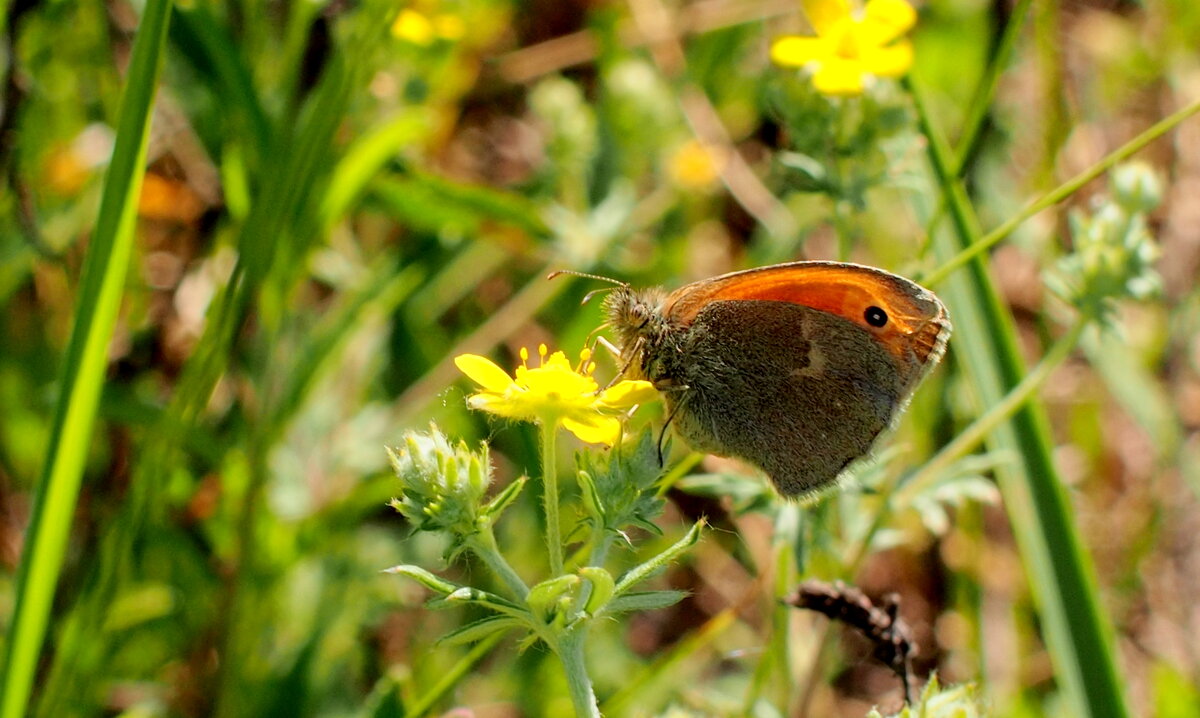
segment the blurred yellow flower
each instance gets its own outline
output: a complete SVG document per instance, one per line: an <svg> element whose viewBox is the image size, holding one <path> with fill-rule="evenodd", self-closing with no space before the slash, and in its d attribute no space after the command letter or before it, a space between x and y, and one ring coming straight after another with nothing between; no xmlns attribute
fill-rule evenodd
<svg viewBox="0 0 1200 718"><path fill-rule="evenodd" d="M668 162L668 174L676 185L686 190L706 189L714 185L725 165L725 158L721 148L708 146L696 140L692 139L678 147L670 156Z"/></svg>
<svg viewBox="0 0 1200 718"><path fill-rule="evenodd" d="M540 367L527 367L528 350L521 349L522 365L516 368L515 379L492 361L479 355L465 354L455 358L455 366L484 389L468 398L470 407L509 418L531 420L547 424L560 425L585 442L612 445L619 437L620 423L616 416L621 410L655 399L656 393L649 381L624 380L602 391L591 375L595 368L589 349L582 350L579 369L573 368L562 351L548 355L544 344L539 347Z"/></svg>
<svg viewBox="0 0 1200 718"><path fill-rule="evenodd" d="M905 0L868 0L861 11L855 11L848 0L803 0L802 4L817 36L787 36L777 39L770 50L773 61L784 66L808 67L813 73L813 84L818 91L826 95L849 96L861 94L867 77L874 76L895 78L904 75L913 63L912 43L900 37L915 24L916 12Z"/></svg>
<svg viewBox="0 0 1200 718"><path fill-rule="evenodd" d="M461 39L465 32L465 23L460 16L449 13L430 15L411 8L400 10L390 29L394 37L418 46L427 47L438 39L452 41Z"/></svg>
<svg viewBox="0 0 1200 718"><path fill-rule="evenodd" d="M465 33L465 24L463 20L460 16L446 13L435 16L433 21L436 32L439 37L448 40L457 40L462 38Z"/></svg>
<svg viewBox="0 0 1200 718"><path fill-rule="evenodd" d="M427 16L415 10L406 8L400 11L391 28L393 36L416 45L426 46L432 43L435 36L435 32L433 24Z"/></svg>

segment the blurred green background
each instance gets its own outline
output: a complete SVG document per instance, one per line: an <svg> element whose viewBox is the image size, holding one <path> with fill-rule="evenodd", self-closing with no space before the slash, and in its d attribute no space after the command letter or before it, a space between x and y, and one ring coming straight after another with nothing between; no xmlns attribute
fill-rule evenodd
<svg viewBox="0 0 1200 718"><path fill-rule="evenodd" d="M423 590L379 570L409 562L468 576L482 567L441 562L442 544L410 529L386 503L398 491L382 448L433 419L451 435L490 440L501 483L537 467L536 433L470 413L452 357L469 350L514 367L519 348L544 342L573 356L601 321L598 301L579 303L598 284L569 276L545 282L549 269L570 269L669 287L729 270L801 258L857 260L918 278L938 267L928 228L948 226L909 95L898 82L880 81L861 102L819 97L802 74L767 62L771 38L806 28L798 2L731 0L597 2L476 0L277 2L195 0L175 5L164 39L131 251L90 440L64 447L85 462L45 639L33 670L29 715L562 716L571 712L557 663L540 648L435 646L436 638L475 616L423 610ZM1008 456L996 450L955 466L952 482L887 515L876 532L877 493L936 452L982 411L960 348L981 330L959 317L947 361L920 390L884 455L841 493L795 511L773 508L754 477L728 483L760 499L674 490L661 537L638 537L647 547L671 542L702 512L717 528L660 583L693 592L685 603L595 632L588 660L606 715L862 715L874 704L896 709L900 687L860 639L815 617L779 610L776 600L796 577L845 578L875 596L895 591L920 646L919 670L938 670L942 683L978 681L995 716L1072 715L1046 645L1030 568L988 477ZM1087 333L1038 393L1050 418L1049 446L1093 572L1132 715L1200 716L1200 290L1200 121L1189 121L1139 154L1164 185L1148 224L1161 245L1161 294L1117 307L1110 334ZM39 477L47 466L73 323L84 313L84 273L118 136L121 94L141 66L130 51L147 3L10 0L4 5L0 147L0 638L10 650L18 570ZM994 89L986 81L1015 7L1005 0L933 0L918 4L915 71L930 116L953 142L980 127L962 163L965 186L984 229L992 227L1200 94L1200 7L1186 1L1054 0L1022 10ZM1101 178L1023 224L988 255L987 266L1032 366L1070 323L1071 308L1047 292L1042 277L1073 244L1069 212L1092 213L1110 194ZM542 561L537 496L527 491L499 531L514 560ZM789 669L764 691L765 655L783 645ZM771 548L782 515L800 541L787 555ZM695 471L711 477L748 471L709 457Z"/></svg>

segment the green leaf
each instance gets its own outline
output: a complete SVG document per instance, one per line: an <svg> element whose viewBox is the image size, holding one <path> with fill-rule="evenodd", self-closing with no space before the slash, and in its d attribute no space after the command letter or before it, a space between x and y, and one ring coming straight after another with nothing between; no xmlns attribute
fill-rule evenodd
<svg viewBox="0 0 1200 718"><path fill-rule="evenodd" d="M464 587L439 577L423 568L413 565L398 565L382 571L385 573L401 575L416 581L433 591L444 595L448 595Z"/></svg>
<svg viewBox="0 0 1200 718"><path fill-rule="evenodd" d="M675 590L660 590L658 591L636 592L628 592L611 600L603 609L603 613L607 615L655 610L665 608L675 604L687 597L690 592Z"/></svg>
<svg viewBox="0 0 1200 718"><path fill-rule="evenodd" d="M15 718L26 714L32 685L65 552L105 374L108 348L120 307L133 244L137 204L144 174L151 107L155 96L171 9L170 0L148 0L135 38L119 114L115 144L106 175L99 214L88 248L59 390L52 431L34 501L15 584L15 599L0 685L0 718Z"/></svg>
<svg viewBox="0 0 1200 718"><path fill-rule="evenodd" d="M621 595L628 591L631 587L653 575L677 558L697 543L701 535L702 528L706 525L706 520L702 518L694 524L680 540L656 556L632 569L622 576L615 589L616 595Z"/></svg>
<svg viewBox="0 0 1200 718"><path fill-rule="evenodd" d="M227 27L217 21L207 5L190 3L175 9L175 15L170 34L173 44L202 76L210 79L213 84L212 93L245 125L248 134L246 146L255 151L268 147L271 134L270 124L253 83L252 74L242 54L242 47L229 32Z"/></svg>
<svg viewBox="0 0 1200 718"><path fill-rule="evenodd" d="M530 613L524 608L492 593L471 587L464 586L458 588L444 597L433 599L426 603L427 607L434 610L440 610L457 607L467 604L474 604L512 617L525 622L531 622Z"/></svg>
<svg viewBox="0 0 1200 718"><path fill-rule="evenodd" d="M1120 718L1129 714L1111 646L1111 626L1100 609L1094 572L1089 555L1084 550L1053 455L1053 442L1045 409L1037 401L1029 401L990 435L989 447L1012 452L1020 460L995 471L1010 521L1030 574L1029 582L1037 598L1047 643L1070 707L1080 716ZM950 276L939 289L954 318L959 333L954 348L981 407L999 404L1026 374L1012 316L1006 308L983 259L968 253L1013 229L1006 224L984 237L974 209L952 166L949 150L939 129L934 126L920 85L910 80L907 84L919 117L934 175L945 198L954 231L935 234L934 249L944 263L939 275L965 261L962 271Z"/></svg>
<svg viewBox="0 0 1200 718"><path fill-rule="evenodd" d="M654 431L648 427L634 439L624 442L607 454L592 452L580 452L577 456L577 471L582 487L584 501L589 513L606 531L620 533L631 524L645 527L653 525L651 520L662 512L664 502L653 489L662 473Z"/></svg>
<svg viewBox="0 0 1200 718"><path fill-rule="evenodd" d="M359 138L347 151L335 167L321 205L320 215L322 224L328 226L337 221L347 210L377 173L406 146L415 142L428 132L431 124L430 118L425 112L417 110L405 110L386 124Z"/></svg>
<svg viewBox="0 0 1200 718"><path fill-rule="evenodd" d="M528 480L528 476L522 476L508 485L483 507L481 514L494 523L500 515L521 493Z"/></svg>
<svg viewBox="0 0 1200 718"><path fill-rule="evenodd" d="M458 645L475 642L486 638L497 632L505 632L514 628L531 628L527 623L510 616L499 615L485 617L454 630L439 639L437 643L441 645Z"/></svg>
<svg viewBox="0 0 1200 718"><path fill-rule="evenodd" d="M602 525L604 524L605 514L603 502L598 494L595 482L587 471L579 470L577 474L577 480L581 488L581 496L585 509L590 517Z"/></svg>
<svg viewBox="0 0 1200 718"><path fill-rule="evenodd" d="M415 228L435 234L441 234L449 227L463 233L477 234L485 221L497 221L517 227L533 237L548 237L550 231L541 217L541 209L521 196L505 194L487 187L461 184L410 169L405 174L379 177L370 184L371 193L401 219Z"/></svg>

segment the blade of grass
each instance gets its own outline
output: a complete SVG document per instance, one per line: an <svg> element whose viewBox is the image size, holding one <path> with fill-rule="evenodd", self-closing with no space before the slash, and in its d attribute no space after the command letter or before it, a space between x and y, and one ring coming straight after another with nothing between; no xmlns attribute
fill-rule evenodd
<svg viewBox="0 0 1200 718"><path fill-rule="evenodd" d="M996 470L1005 503L1043 620L1045 638L1067 701L1079 716L1124 718L1128 713L1109 640L1110 629L1100 612L1092 567L1070 515L1070 506L1053 460L1048 421L1038 402L1025 403L1008 422L992 432L991 443L995 449L1010 451L1020 460ZM954 315L958 333L954 347L982 407L995 405L1026 375L1011 315L1007 312L980 256L974 255L962 272L947 280L943 293ZM951 154L929 114L920 85L910 78L908 86L928 148L932 169L949 208L955 233L939 233L933 245L939 258L977 244L980 233L972 206L953 171Z"/></svg>
<svg viewBox="0 0 1200 718"><path fill-rule="evenodd" d="M648 711L661 699L662 684L676 677L675 686L684 681L671 674L678 672L686 672L684 666L690 658L697 656L737 621L737 612L735 608L728 608L714 616L633 677L618 691L602 703L601 710L602 715L625 715L634 703Z"/></svg>
<svg viewBox="0 0 1200 718"><path fill-rule="evenodd" d="M411 718L419 718L425 715L451 690L484 658L505 638L506 634L502 632L493 635L479 642L450 668L436 684L431 687L410 705L406 706L405 715Z"/></svg>
<svg viewBox="0 0 1200 718"><path fill-rule="evenodd" d="M226 27L217 21L207 6L199 4L177 9L170 33L172 42L200 73L209 77L224 105L245 124L242 134L245 146L256 153L269 147L272 132L271 126L253 83L252 75L239 46Z"/></svg>
<svg viewBox="0 0 1200 718"><path fill-rule="evenodd" d="M407 109L398 113L393 119L356 140L337 164L321 203L320 216L322 225L327 228L343 216L351 205L360 195L366 186L401 149L411 146L418 140L427 135L432 122L428 114L418 109Z"/></svg>
<svg viewBox="0 0 1200 718"><path fill-rule="evenodd" d="M907 505L911 503L912 497L925 490L956 462L972 451L980 444L999 426L1009 420L1016 411L1032 398L1053 371L1059 367L1076 347L1089 323L1086 318L1080 317L1046 352L1041 361L1014 387L998 402L990 405L988 409L957 435L914 473L903 480L890 501L883 504L884 510L891 504Z"/></svg>
<svg viewBox="0 0 1200 718"><path fill-rule="evenodd" d="M1025 18L1032 4L1032 0L1019 0L1012 10L1002 31L994 52L968 109L968 113L958 140L954 168L954 176L961 176L981 146L982 130L1002 75L1007 68L1017 44Z"/></svg>
<svg viewBox="0 0 1200 718"><path fill-rule="evenodd" d="M290 369L278 398L273 399L270 414L266 421L269 440L273 443L285 432L290 422L298 413L323 372L327 370L352 335L361 330L367 317L386 315L407 299L423 278L423 271L418 267L399 268L393 257L377 263L372 274L362 287L347 293L344 304L333 311L312 331L312 335L296 354L298 358Z"/></svg>
<svg viewBox="0 0 1200 718"><path fill-rule="evenodd" d="M953 168L953 175L961 178L972 163L982 145L983 129L1002 75L1007 67L1016 48L1023 24L1033 0L1019 0L1009 16L970 104L958 141ZM939 197L937 208L926 223L925 238L918 256L925 258L936 229L945 216L945 198Z"/></svg>
<svg viewBox="0 0 1200 718"><path fill-rule="evenodd" d="M238 262L229 280L219 291L208 312L204 332L186 366L161 420L140 444L142 451L133 471L129 493L120 515L100 539L94 574L89 577L87 592L69 614L63 632L72 645L56 654L45 689L41 715L60 715L64 704L77 698L77 685L86 684L101 670L116 638L109 634L96 632L94 626L101 625L109 603L122 585L136 579L138 541L148 527L163 521L162 478L171 474L188 431L199 419L228 364L236 335L269 273L282 271L273 267L280 259L280 245L292 244L283 260L297 260L317 234L315 192L326 172L336 129L345 111L357 75L346 66L365 57L369 48L361 42L350 59L333 56L319 85L295 120L279 124L278 133L262 151L265 160L253 186L257 187L255 202L237 235ZM243 142L255 141L249 128L242 128L248 133ZM245 515L253 515L253 499Z"/></svg>
<svg viewBox="0 0 1200 718"><path fill-rule="evenodd" d="M4 666L0 717L17 718L25 714L63 559L107 365L107 350L118 314L133 243L137 204L143 178L149 125L171 10L170 0L148 0L133 48L119 118L113 155L106 176L100 210L83 269L82 284L66 354L52 432L17 575L15 606Z"/></svg>

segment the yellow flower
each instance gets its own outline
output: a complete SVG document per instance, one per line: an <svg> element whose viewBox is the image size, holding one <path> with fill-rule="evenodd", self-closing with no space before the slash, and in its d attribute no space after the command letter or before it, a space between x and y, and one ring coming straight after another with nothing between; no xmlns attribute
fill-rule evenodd
<svg viewBox="0 0 1200 718"><path fill-rule="evenodd" d="M581 366L577 369L573 368L562 351L548 355L544 344L539 347L540 366L532 368L527 367L528 351L523 348L520 353L523 364L515 369L515 379L490 360L478 355L466 354L455 357L455 363L462 372L484 389L468 398L471 407L509 418L531 420L562 426L585 442L612 445L619 437L620 423L616 416L621 410L655 399L656 393L649 381L624 380L601 392L591 375L595 368L590 351L585 348L581 353Z"/></svg>
<svg viewBox="0 0 1200 718"><path fill-rule="evenodd" d="M725 163L725 158L721 148L707 146L693 139L678 147L671 155L668 162L668 173L677 186L686 190L702 190L711 187L718 179Z"/></svg>
<svg viewBox="0 0 1200 718"><path fill-rule="evenodd" d="M452 41L461 39L465 32L465 25L461 17L448 13L429 15L410 8L405 8L399 12L391 28L393 36L415 45L426 47L432 45L436 39Z"/></svg>
<svg viewBox="0 0 1200 718"><path fill-rule="evenodd" d="M911 42L900 37L912 27L916 19L915 10L904 0L869 0L861 12L854 12L848 0L803 0L803 5L817 36L788 36L777 39L771 49L771 57L778 65L806 67L812 70L814 87L823 94L841 96L862 94L866 77L875 76L895 78L904 75L912 65L913 53Z"/></svg>
<svg viewBox="0 0 1200 718"><path fill-rule="evenodd" d="M423 14L415 10L405 8L399 12L391 28L393 36L416 45L427 46L433 42L435 34L433 23Z"/></svg>

